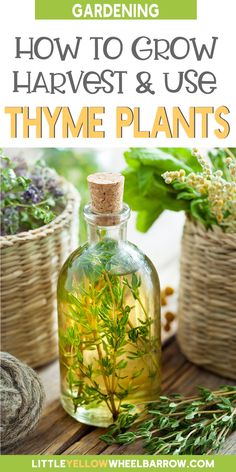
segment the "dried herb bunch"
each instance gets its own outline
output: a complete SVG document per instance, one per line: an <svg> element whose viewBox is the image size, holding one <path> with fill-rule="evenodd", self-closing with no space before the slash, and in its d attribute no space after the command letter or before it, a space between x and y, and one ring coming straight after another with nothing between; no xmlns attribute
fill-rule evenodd
<svg viewBox="0 0 236 472"><path fill-rule="evenodd" d="M123 405L123 411L119 416L116 422L105 435L100 437L108 444L118 444L129 445L141 439L145 452L149 454L212 454L218 450L225 440L228 434L236 429L236 386L224 386L218 391L211 391L203 387L199 387L199 395L192 397L184 397L180 395L172 395L171 397L161 396L159 400L155 402L143 405L144 409L140 414L135 412L135 408L131 405Z"/></svg>
<svg viewBox="0 0 236 472"><path fill-rule="evenodd" d="M125 199L132 209L138 212L137 228L145 233L164 210L177 211L185 211L193 220L197 220L210 229L215 225L219 226L226 232L236 232L236 148L209 150L205 159L197 151L184 148L134 148L125 153L125 157L128 167L124 172L125 178Z"/></svg>
<svg viewBox="0 0 236 472"><path fill-rule="evenodd" d="M185 170L165 172L163 176L166 184L172 184L173 188L180 191L178 198L192 201L191 210L194 217L194 208L198 206L199 210L197 216L202 222L211 225L217 224L221 226L228 232L236 232L236 157L228 150L230 156L225 158L225 162L224 169L214 170L208 161L203 158L195 148L192 153L197 159L202 169L202 172L192 172L187 175Z"/></svg>
<svg viewBox="0 0 236 472"><path fill-rule="evenodd" d="M60 179L55 171L45 166L43 162L37 162L34 166L30 166L25 160L21 158L12 160L2 155L1 156L0 181L1 191L1 206L0 210L1 220L1 235L13 235L23 231L35 229L53 220L65 207L66 199L64 190Z"/></svg>

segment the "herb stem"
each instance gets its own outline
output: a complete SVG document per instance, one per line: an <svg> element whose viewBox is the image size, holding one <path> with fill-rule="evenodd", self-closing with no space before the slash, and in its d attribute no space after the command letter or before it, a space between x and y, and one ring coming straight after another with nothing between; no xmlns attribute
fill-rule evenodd
<svg viewBox="0 0 236 472"><path fill-rule="evenodd" d="M114 419L116 418L117 414L116 406L114 400L113 393L110 388L109 381L109 379L104 371L102 363L103 357L103 355L100 344L96 342L96 341L98 337L97 329L97 325L94 334L94 339L100 363L100 366L103 379L105 388L106 388L108 398L111 404L111 408L109 405L109 408L112 414ZM94 289L92 289L92 295L93 293L92 299L92 303L95 309L95 302ZM91 320L92 324L93 320ZM107 404L108 406L108 401Z"/></svg>
<svg viewBox="0 0 236 472"><path fill-rule="evenodd" d="M235 156L229 148L226 148L224 149L225 151L229 156L230 157L233 159L235 159Z"/></svg>
<svg viewBox="0 0 236 472"><path fill-rule="evenodd" d="M100 391L97 387L96 383L93 381L91 377L89 377L89 379L91 383L96 389L100 395L104 397L104 400L108 407L111 412L112 414L113 412L111 408L108 401L105 397L104 393ZM79 366L79 368L81 372L84 377L88 377L86 373L86 371L85 373L81 366Z"/></svg>
<svg viewBox="0 0 236 472"><path fill-rule="evenodd" d="M142 439L145 451L149 454L211 454L217 451L230 432L236 430L236 387L232 386L226 386L216 392L212 392L208 389L201 388L199 396L194 396L186 398L180 396L177 401L176 396L167 397L148 404L144 404L144 409L139 413L134 413L132 422L132 416L130 411L122 413L119 423L119 416L117 421L111 428L110 432L104 438L105 442L108 438L109 443L126 444ZM178 408L180 404L180 409L171 413L171 408ZM131 437L126 431L131 429ZM179 402L176 406L172 403ZM198 410L200 405L204 407ZM198 399L200 404L196 403Z"/></svg>
<svg viewBox="0 0 236 472"><path fill-rule="evenodd" d="M114 393L116 388L115 382L116 378L115 379L116 369L116 343L115 343L113 351L112 360L113 371L112 372L111 393L111 402L113 410L113 415L114 419L116 419L118 414L118 412L116 408L114 397ZM116 303L112 287L108 273L104 270L104 276L108 286L110 293L112 301L113 313L113 317L114 327L115 329L117 324Z"/></svg>
<svg viewBox="0 0 236 472"><path fill-rule="evenodd" d="M9 208L13 206L21 207L25 208L29 208L41 206L45 204L47 204L47 200L43 200L45 201L42 201L38 203L34 203L30 205L28 204L24 204L16 202L12 202L12 206L11 204L3 206L2 209Z"/></svg>

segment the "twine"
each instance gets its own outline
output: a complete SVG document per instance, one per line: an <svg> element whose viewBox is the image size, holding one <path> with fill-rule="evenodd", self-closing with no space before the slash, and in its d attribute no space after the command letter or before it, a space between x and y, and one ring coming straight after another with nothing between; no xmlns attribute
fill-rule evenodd
<svg viewBox="0 0 236 472"><path fill-rule="evenodd" d="M34 230L0 238L1 258L1 275L0 279L1 301L1 334L2 350L9 352L32 367L36 367L46 364L57 357L57 326L56 289L59 272L68 255L78 246L78 222L79 194L71 184L66 183L65 187L67 198L67 204L65 210L49 224Z"/></svg>
<svg viewBox="0 0 236 472"><path fill-rule="evenodd" d="M236 379L236 234L225 233L218 227L207 231L203 225L194 223L188 218L185 224L182 241L182 248L180 278L180 286L178 310L179 325L178 330L178 338L181 349L188 359L195 363L223 376Z"/></svg>
<svg viewBox="0 0 236 472"><path fill-rule="evenodd" d="M40 380L37 374L29 367L18 360L7 352L1 352L0 356L1 360L0 371L0 393L1 415L1 446L2 450L10 449L17 443L24 439L35 426L39 419L42 408L44 397L44 391Z"/></svg>

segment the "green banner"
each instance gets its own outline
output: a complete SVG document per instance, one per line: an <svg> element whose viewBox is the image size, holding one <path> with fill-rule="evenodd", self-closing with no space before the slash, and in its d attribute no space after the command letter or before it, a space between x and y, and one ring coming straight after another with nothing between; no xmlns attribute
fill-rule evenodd
<svg viewBox="0 0 236 472"><path fill-rule="evenodd" d="M60 471L69 472L73 471L96 472L125 469L125 470L134 472L163 470L166 472L180 472L187 471L216 472L234 472L236 469L236 456L176 456L145 456L117 455L76 456L72 455L38 456L31 456L33 455L23 456L4 455L0 457L0 464L2 472L18 472L47 471Z"/></svg>
<svg viewBox="0 0 236 472"><path fill-rule="evenodd" d="M35 19L49 19L53 20L60 19L99 20L146 20L144 19L154 20L161 19L159 20L197 19L197 0L150 0L130 1L126 0L120 1L116 0L110 1L92 0L88 1L82 0L35 0Z"/></svg>

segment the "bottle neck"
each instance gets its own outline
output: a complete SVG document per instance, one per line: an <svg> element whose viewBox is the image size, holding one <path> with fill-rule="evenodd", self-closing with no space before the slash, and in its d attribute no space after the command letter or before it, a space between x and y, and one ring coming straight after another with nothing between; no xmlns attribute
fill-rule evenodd
<svg viewBox="0 0 236 472"><path fill-rule="evenodd" d="M118 241L126 241L127 237L127 222L129 218L130 214L130 210L128 206L124 204L122 209L119 213L101 214L93 213L90 205L86 205L84 209L84 215L87 223L88 237L88 242L92 244L96 243L104 239L110 239Z"/></svg>
<svg viewBox="0 0 236 472"><path fill-rule="evenodd" d="M120 225L115 225L110 227L104 226L99 226L89 223L87 223L87 227L88 241L91 245L92 244L96 243L104 239L110 239L118 241L125 241L127 238L127 223L124 223Z"/></svg>

